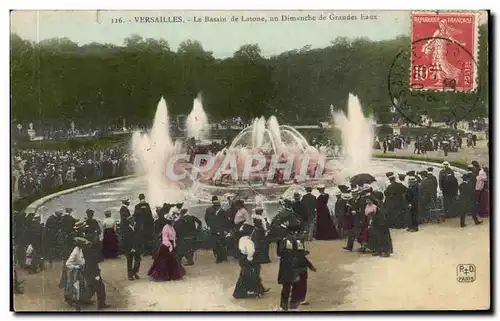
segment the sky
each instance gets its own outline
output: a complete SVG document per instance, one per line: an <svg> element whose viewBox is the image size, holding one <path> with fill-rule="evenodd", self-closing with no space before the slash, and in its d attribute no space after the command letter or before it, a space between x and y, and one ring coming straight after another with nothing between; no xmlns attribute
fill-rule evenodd
<svg viewBox="0 0 500 321"><path fill-rule="evenodd" d="M234 11L92 11L11 11L11 31L28 40L37 41L55 37L67 37L81 45L95 42L122 45L125 38L135 33L145 37L166 39L175 51L181 42L188 39L200 41L205 49L213 52L215 57L230 57L241 45L258 43L264 56L270 56L309 45L313 48L327 47L331 41L340 36L351 38L364 37L374 40L392 39L400 35L410 35L410 11ZM145 19L139 17L159 17L182 16L184 23L144 23ZM290 22L282 21L282 15L324 16L325 20ZM228 22L218 23L194 22L195 16L204 20L204 16L217 17L226 17ZM241 16L266 18L267 22L241 22ZM358 20L329 20L331 13L335 16L355 16ZM377 17L373 20L361 20L361 15ZM268 21L271 16L277 16L280 20L276 22ZM112 19L121 18L124 23L112 23ZM240 21L230 22L232 16L237 16Z"/></svg>

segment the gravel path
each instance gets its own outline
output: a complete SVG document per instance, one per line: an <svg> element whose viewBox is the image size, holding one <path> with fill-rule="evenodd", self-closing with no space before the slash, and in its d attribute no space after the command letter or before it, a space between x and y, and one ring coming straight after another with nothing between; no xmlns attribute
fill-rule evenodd
<svg viewBox="0 0 500 321"><path fill-rule="evenodd" d="M489 259L489 223L487 219L482 226L474 226L471 221L465 229L459 229L457 218L438 225L423 225L418 233L409 233L403 230L392 231L395 254L389 258L381 258L355 252L349 253L341 251L346 241L316 241L308 245L311 260L319 271L315 273L309 272L308 299L311 304L301 309L306 311L339 310L477 309L487 309L490 301L489 286L490 282ZM267 311L278 310L280 288L276 281L278 266L273 245L271 252L273 263L263 266L261 274L264 284L272 290L263 298L256 300L236 300L231 297L239 271L236 260L216 265L210 251L198 251L195 266L186 267L187 277L181 281L158 283L149 281L146 277L136 281L126 280L125 259L108 260L101 264L102 273L107 285L108 301L112 306L111 310L146 311L236 311L254 310ZM61 299L62 294L58 286L61 265L57 264L52 269L36 275L28 275L20 270L20 279L26 280L26 294L15 296L16 311L42 311L69 310ZM470 264L476 265L476 280L472 283L458 283L457 278L457 264ZM151 258L145 258L139 275L145 276L151 264Z"/></svg>

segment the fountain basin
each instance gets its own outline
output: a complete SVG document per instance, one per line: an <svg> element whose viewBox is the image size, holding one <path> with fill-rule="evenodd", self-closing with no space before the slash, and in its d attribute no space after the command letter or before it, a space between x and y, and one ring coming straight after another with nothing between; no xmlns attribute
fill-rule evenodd
<svg viewBox="0 0 500 321"><path fill-rule="evenodd" d="M76 217L85 217L85 210L91 208L95 210L95 218L104 219L104 210L111 209L113 217L119 218L120 199L126 197L131 200L131 210L138 201L137 196L141 193L146 193L147 199L147 180L143 177L136 177L114 182L96 185L52 198L36 209L44 222L49 215L58 209L69 207L74 208ZM391 171L395 173L405 173L410 170L421 171L430 166L434 167L434 175L438 175L442 165L431 162L381 158L372 160L366 170L378 180L373 184L375 189L383 189L387 183L386 172ZM196 192L174 188L164 194L164 201L169 202L172 198L174 203L180 198L185 199L185 203L189 208L190 213L203 220L206 208L210 205L211 196L217 191L209 187L206 191L202 188ZM264 195L267 200L263 202L268 216L272 218L276 214L279 207L277 200L283 193L282 189L276 189L269 197ZM304 192L303 186L297 186L293 188L289 187L284 193L286 197L290 197L293 191ZM461 182L461 175L467 171L454 167L450 167L455 171L458 181ZM227 193L236 193L237 189L233 187L220 190L219 195ZM330 194L334 193L336 187L326 188ZM248 202L251 209L253 202ZM332 194L331 200L335 199Z"/></svg>

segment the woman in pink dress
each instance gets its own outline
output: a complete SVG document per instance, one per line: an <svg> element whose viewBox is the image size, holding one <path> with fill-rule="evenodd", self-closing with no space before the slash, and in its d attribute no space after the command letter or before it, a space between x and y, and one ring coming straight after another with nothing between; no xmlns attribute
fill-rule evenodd
<svg viewBox="0 0 500 321"><path fill-rule="evenodd" d="M168 220L162 231L162 242L151 267L148 272L149 279L156 281L168 281L181 279L185 275L185 271L181 263L177 260L175 251L176 241L176 232L172 225L174 220L168 214L164 217Z"/></svg>

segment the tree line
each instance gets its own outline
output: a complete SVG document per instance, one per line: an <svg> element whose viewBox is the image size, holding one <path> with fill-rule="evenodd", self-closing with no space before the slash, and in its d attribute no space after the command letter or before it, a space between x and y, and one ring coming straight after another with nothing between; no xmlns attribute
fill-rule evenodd
<svg viewBox="0 0 500 321"><path fill-rule="evenodd" d="M174 52L166 40L149 38L133 35L125 39L123 46L95 43L81 46L67 38L53 38L34 43L11 33L11 103L12 117L18 121L45 120L55 122L70 122L119 123L125 116L127 123L148 124L153 116L160 96L164 96L169 106L170 115L186 115L191 111L193 98L202 92L204 107L212 121L234 116L253 117L276 115L283 121L311 119L327 119L332 104L335 109L346 109L348 94L352 93L358 96L366 113L372 113L381 124L392 120L391 108L395 102L409 116L426 114L436 121L444 121L459 105L463 108L470 107L463 118L485 117L488 111L488 25L481 25L479 39L479 86L475 93L456 94L448 92L395 98L388 90L388 80L407 86L409 79L409 71L388 75L396 60L400 70L409 70L410 55L399 54L412 46L409 36L400 36L392 40L372 41L365 38L336 38L326 48L312 49L310 45L267 58L263 57L257 44L242 45L230 58L218 59L198 41L186 40Z"/></svg>

